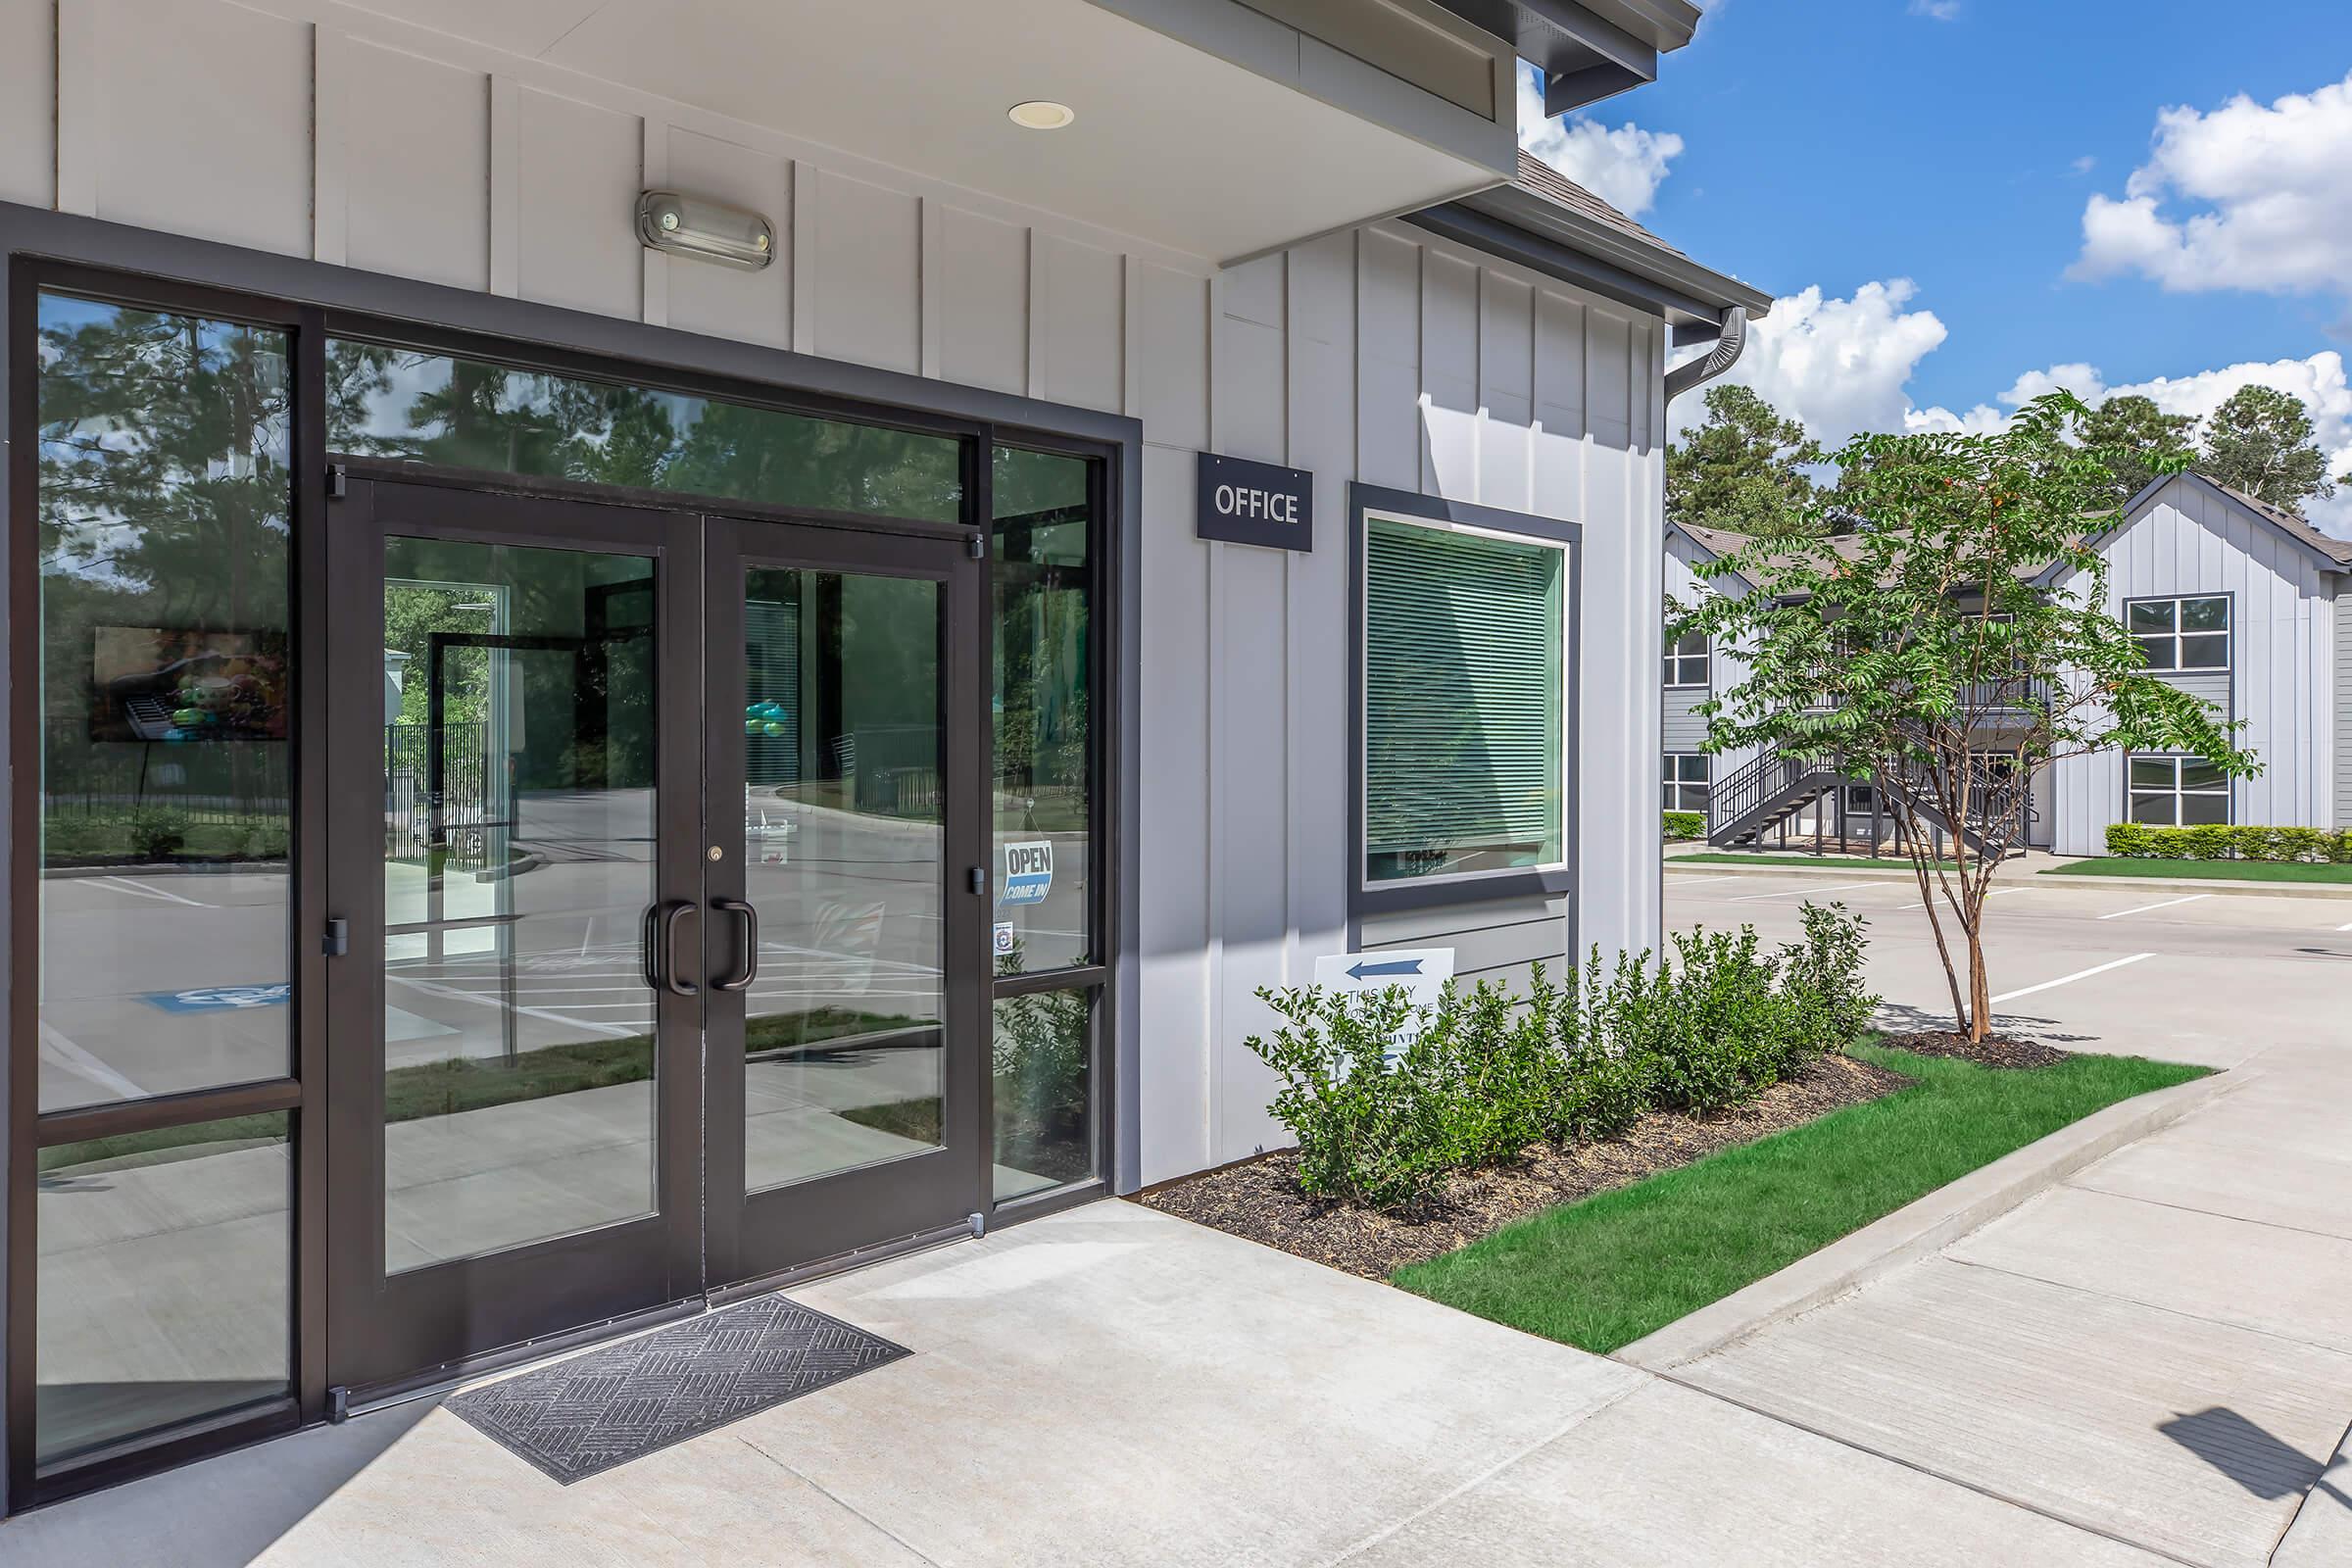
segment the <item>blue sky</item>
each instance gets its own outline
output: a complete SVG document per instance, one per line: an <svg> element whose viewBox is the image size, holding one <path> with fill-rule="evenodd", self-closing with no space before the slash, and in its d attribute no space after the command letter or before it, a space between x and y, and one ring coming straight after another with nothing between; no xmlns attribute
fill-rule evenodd
<svg viewBox="0 0 2352 1568"><path fill-rule="evenodd" d="M2342 360L2352 348L2352 0L2274 0L2267 6L2216 6L2212 0L1715 0L1694 43L1661 62L1660 79L1530 141L1534 148L1621 204L1692 255L1786 298L1748 374L1833 437L1855 425L1985 422L2046 379L2096 395L2162 379L2158 401L2198 413L2249 378L2285 385L2312 404L2324 443L2352 463L2352 403ZM2352 496L2322 519L2352 531ZM2086 250L2086 211L2099 232Z"/></svg>

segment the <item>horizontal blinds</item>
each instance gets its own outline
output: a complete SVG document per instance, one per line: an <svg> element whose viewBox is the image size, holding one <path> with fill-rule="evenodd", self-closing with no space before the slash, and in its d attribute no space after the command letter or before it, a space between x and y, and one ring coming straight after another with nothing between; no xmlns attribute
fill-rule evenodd
<svg viewBox="0 0 2352 1568"><path fill-rule="evenodd" d="M1562 553L1555 549L1375 519L1367 527L1365 653L1366 849L1370 853L1557 841L1561 821Z"/></svg>

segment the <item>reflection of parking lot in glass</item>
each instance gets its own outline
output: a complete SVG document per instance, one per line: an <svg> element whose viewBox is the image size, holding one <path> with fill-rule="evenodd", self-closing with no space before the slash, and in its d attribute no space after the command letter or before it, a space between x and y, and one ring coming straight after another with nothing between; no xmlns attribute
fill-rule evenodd
<svg viewBox="0 0 2352 1568"><path fill-rule="evenodd" d="M288 1017L284 1004L287 878L279 869L141 875L135 867L119 875L49 875L40 884L44 936L39 1054L40 1102L52 1108L283 1075L289 1069Z"/></svg>

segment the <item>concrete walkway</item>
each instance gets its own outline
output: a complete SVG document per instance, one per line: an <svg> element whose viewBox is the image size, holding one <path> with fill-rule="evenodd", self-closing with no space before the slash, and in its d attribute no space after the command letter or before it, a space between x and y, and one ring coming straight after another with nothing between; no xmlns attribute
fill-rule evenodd
<svg viewBox="0 0 2352 1568"><path fill-rule="evenodd" d="M2165 1129L2087 1167L1994 1223L1840 1298L1663 1372L1675 1381L2044 1516L2190 1564L2352 1564L2352 1508L2335 1466L2352 1413L2352 1112L2341 1051L2278 1046L2233 1073L2244 1080Z"/></svg>
<svg viewBox="0 0 2352 1568"><path fill-rule="evenodd" d="M218 1459L0 1525L0 1560L15 1568L167 1562L177 1568L367 1564L369 1568L855 1565L1181 1565L1933 1564L2133 1565L2159 1560L2106 1537L1630 1366L1576 1351L1123 1202L1103 1201L986 1238L871 1267L796 1293L803 1300L912 1347L916 1355L568 1488L559 1487L442 1409L415 1403Z"/></svg>

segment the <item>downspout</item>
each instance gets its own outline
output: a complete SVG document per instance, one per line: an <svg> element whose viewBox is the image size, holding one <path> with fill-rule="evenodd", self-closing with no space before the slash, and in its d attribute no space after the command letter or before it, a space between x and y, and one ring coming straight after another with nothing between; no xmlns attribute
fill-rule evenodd
<svg viewBox="0 0 2352 1568"><path fill-rule="evenodd" d="M1742 355L1747 333L1747 320L1745 308L1735 306L1726 310L1720 334L1705 354L1669 369L1665 374L1664 390L1669 403L1679 396L1720 376L1730 370Z"/></svg>

